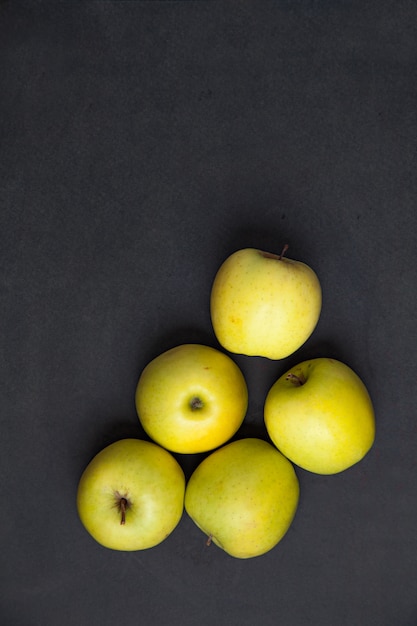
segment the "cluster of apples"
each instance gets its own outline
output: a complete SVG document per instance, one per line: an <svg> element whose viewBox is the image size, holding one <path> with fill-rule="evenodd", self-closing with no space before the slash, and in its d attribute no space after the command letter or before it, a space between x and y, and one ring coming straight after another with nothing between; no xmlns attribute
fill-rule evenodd
<svg viewBox="0 0 417 626"><path fill-rule="evenodd" d="M375 434L375 421L372 403L365 385L354 371L341 361L323 357L302 362L281 376L268 391L264 407L264 421L271 443L255 437L229 441L237 432L245 417L248 404L248 389L242 372L229 355L211 347L198 344L184 344L160 354L148 364L139 377L135 399L139 420L152 441L124 439L112 444L97 454L84 471L78 486L77 505L79 516L87 531L102 545L117 550L143 550L159 544L176 528L185 510L207 538L235 558L250 558L266 553L280 541L292 523L299 502L299 484L294 465L317 474L336 474L360 461L373 445ZM214 332L221 346L231 353L281 360L294 353L312 334L321 313L322 297L320 282L314 271L304 263L285 258L286 246L280 256L251 248L238 250L221 265L212 285L210 307ZM183 470L172 453L192 454L209 452L186 482Z"/></svg>

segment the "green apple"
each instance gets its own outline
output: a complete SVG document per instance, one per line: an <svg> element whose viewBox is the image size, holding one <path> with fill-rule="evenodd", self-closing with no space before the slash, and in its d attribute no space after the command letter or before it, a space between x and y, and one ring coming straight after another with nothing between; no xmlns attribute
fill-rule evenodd
<svg viewBox="0 0 417 626"><path fill-rule="evenodd" d="M171 454L154 443L136 439L123 439L106 447L94 457L84 471L80 480L77 493L77 508L82 524L97 542L110 549L128 551L148 549L160 543L169 536L181 519L184 508L185 478L181 467Z"/></svg>
<svg viewBox="0 0 417 626"><path fill-rule="evenodd" d="M252 248L241 249L227 258L218 270L212 286L210 306L213 329L220 344L228 351L245 355L267 357L271 359L283 359L297 350L310 336L317 324L321 310L322 298L320 282L314 271L304 263L283 257L287 245L280 256Z"/></svg>
<svg viewBox="0 0 417 626"><path fill-rule="evenodd" d="M330 358L316 358L299 364L280 377L271 388L266 398L264 409L265 424L271 440L282 453L299 467L318 474L333 474L343 471L361 460L367 453L373 444L375 436L375 420L373 406L368 392L364 384L355 372L344 363Z"/></svg>
<svg viewBox="0 0 417 626"><path fill-rule="evenodd" d="M145 367L138 381L135 398L138 417L146 433L156 442L169 450L179 453L196 453L208 451L223 444L234 435L241 425L246 413L248 401L248 392L244 377L238 366L230 357L216 349L201 344L183 344L160 354Z"/></svg>
<svg viewBox="0 0 417 626"><path fill-rule="evenodd" d="M299 483L292 464L270 443L256 438L247 438L232 442L213 452L203 460L193 473L187 484L185 496L185 508L188 514L208 538L207 543L213 542L233 557L244 559L255 557L268 552L282 539L292 522L298 505L299 495Z"/></svg>

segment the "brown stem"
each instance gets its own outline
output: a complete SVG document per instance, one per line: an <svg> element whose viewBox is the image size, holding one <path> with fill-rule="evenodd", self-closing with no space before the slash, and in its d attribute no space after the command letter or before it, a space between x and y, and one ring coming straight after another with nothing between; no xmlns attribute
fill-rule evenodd
<svg viewBox="0 0 417 626"><path fill-rule="evenodd" d="M282 260L283 257L287 251L289 247L288 243L287 245L286 243L283 248L279 257L279 260Z"/></svg>
<svg viewBox="0 0 417 626"><path fill-rule="evenodd" d="M122 497L119 502L119 506L121 514L121 519L120 523L121 525L125 525L126 517L126 509L127 511L128 502L126 498Z"/></svg>
<svg viewBox="0 0 417 626"><path fill-rule="evenodd" d="M293 373L290 373L286 375L286 380L290 381L292 383L296 386L302 386L307 381L301 372L299 375L297 375Z"/></svg>
<svg viewBox="0 0 417 626"><path fill-rule="evenodd" d="M212 542L212 535L210 534L207 538L206 542L206 546L210 546Z"/></svg>

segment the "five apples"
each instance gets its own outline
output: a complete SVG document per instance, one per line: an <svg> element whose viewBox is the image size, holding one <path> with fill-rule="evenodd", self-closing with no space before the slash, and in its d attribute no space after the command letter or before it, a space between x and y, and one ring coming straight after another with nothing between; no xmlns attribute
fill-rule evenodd
<svg viewBox="0 0 417 626"><path fill-rule="evenodd" d="M254 438L232 440L243 423L248 405L248 389L243 375L236 363L222 351L200 344L184 344L160 354L145 367L138 381L135 399L139 420L151 441L127 439L114 443L97 454L84 471L78 486L77 505L79 516L87 531L102 545L117 550L139 550L154 547L171 534L180 521L184 509L206 536L208 544L213 542L231 556L244 559L261 555L269 551L284 537L296 513L299 497L299 484L294 465L316 474L336 474L359 462L372 447L375 436L375 420L372 402L364 383L351 368L337 360L321 357L300 363L278 378L267 394L264 409L264 422L270 442ZM305 264L285 257L286 245L280 255L251 248L239 250L226 259L217 272L211 289L210 310L214 332L221 347L231 353L279 360L291 355L305 343L315 329L321 312L322 298L320 282L314 271ZM173 454L192 454L208 452L186 484L184 474Z"/></svg>

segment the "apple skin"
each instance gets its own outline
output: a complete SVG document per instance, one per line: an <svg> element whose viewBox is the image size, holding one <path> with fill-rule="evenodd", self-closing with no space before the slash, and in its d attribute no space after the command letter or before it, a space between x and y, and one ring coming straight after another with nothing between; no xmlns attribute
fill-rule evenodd
<svg viewBox="0 0 417 626"><path fill-rule="evenodd" d="M156 546L170 535L181 519L184 508L185 478L182 468L170 453L153 443L136 439L123 439L106 447L93 458L84 471L79 482L77 494L77 508L80 519L85 528L96 541L105 547L115 550L130 551L147 549ZM121 497L125 497L128 503L123 524L119 503Z"/></svg>
<svg viewBox="0 0 417 626"><path fill-rule="evenodd" d="M213 348L198 344L183 344L161 354L154 359L144 368L137 385L135 399L138 417L146 433L157 443L171 451L184 454L205 452L223 444L233 436L242 424L246 413L248 402L248 390L243 374L235 362L227 355Z"/></svg>
<svg viewBox="0 0 417 626"><path fill-rule="evenodd" d="M252 248L245 248L237 251L227 258L218 270L212 286L210 304L212 325L219 343L229 352L252 356L260 356L276 360L285 358L297 350L310 336L317 324L321 312L322 294L319 279L313 270L304 263Z"/></svg>
<svg viewBox="0 0 417 626"><path fill-rule="evenodd" d="M330 358L316 358L301 363L282 375L273 385L267 395L264 408L264 419L269 436L278 449L296 465L306 470L319 474L334 474L345 470L360 461L372 447L375 436L375 419L373 406L368 392L364 384L355 372L344 363Z"/></svg>
<svg viewBox="0 0 417 626"><path fill-rule="evenodd" d="M270 443L256 438L247 438L232 442L213 452L203 460L193 473L186 486L185 505L186 512L208 538L208 544L213 542L232 557L246 559L259 556L271 550L283 537L292 523L299 502L299 483L292 464Z"/></svg>

